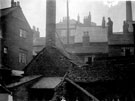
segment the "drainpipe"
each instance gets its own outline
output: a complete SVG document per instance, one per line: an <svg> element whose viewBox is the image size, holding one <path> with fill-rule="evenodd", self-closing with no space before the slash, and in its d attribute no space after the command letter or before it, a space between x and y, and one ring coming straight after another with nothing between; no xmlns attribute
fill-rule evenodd
<svg viewBox="0 0 135 101"><path fill-rule="evenodd" d="M1 62L2 58L1 60L2 56L1 55L2 51L2 47L1 46L2 46L1 42L2 38L2 32L0 28L0 67L1 69L1 65L2 63Z"/></svg>
<svg viewBox="0 0 135 101"><path fill-rule="evenodd" d="M135 24L133 24L133 34L134 46L134 57L135 55Z"/></svg>

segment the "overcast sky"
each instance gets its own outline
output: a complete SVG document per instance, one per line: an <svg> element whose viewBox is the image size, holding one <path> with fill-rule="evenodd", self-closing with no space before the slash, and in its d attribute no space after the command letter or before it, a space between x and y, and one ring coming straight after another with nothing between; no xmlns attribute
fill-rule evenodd
<svg viewBox="0 0 135 101"><path fill-rule="evenodd" d="M79 13L81 22L83 21L84 16L87 16L90 10L92 17L92 22L94 22L98 24L96 25L101 25L103 15L104 16L105 16L107 22L107 17L111 17L111 18L114 23L114 31L122 31L122 28L123 20L125 20L126 13L125 10L125 3L124 1L112 0L91 0L69 0L69 14L71 19L77 19L77 16ZM39 29L42 37L43 36L45 35L45 29L46 5L46 0L14 0L16 1L20 1L20 4L25 15L31 27L34 25L34 26L39 27ZM56 0L57 3L56 8L56 21L58 22L63 19L64 16L66 16L66 0ZM0 8L3 8L10 7L10 0L0 0ZM134 10L135 6L135 1L132 1L132 4L133 20L135 20L135 9Z"/></svg>

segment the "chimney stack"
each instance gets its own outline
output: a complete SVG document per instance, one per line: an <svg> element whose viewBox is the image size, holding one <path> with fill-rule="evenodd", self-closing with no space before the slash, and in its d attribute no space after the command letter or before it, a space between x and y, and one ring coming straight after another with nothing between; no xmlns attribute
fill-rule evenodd
<svg viewBox="0 0 135 101"><path fill-rule="evenodd" d="M105 28L106 20L105 22L105 17L103 17L102 20L102 28Z"/></svg>
<svg viewBox="0 0 135 101"><path fill-rule="evenodd" d="M11 0L11 7L15 7L16 5L17 4L13 1L15 0Z"/></svg>
<svg viewBox="0 0 135 101"><path fill-rule="evenodd" d="M132 5L131 1L126 1L126 21L132 21Z"/></svg>
<svg viewBox="0 0 135 101"><path fill-rule="evenodd" d="M20 6L20 2L18 0L16 6Z"/></svg>
<svg viewBox="0 0 135 101"><path fill-rule="evenodd" d="M56 25L56 0L46 0L46 11L47 9L46 14L46 46L55 46L55 39Z"/></svg>
<svg viewBox="0 0 135 101"><path fill-rule="evenodd" d="M80 22L80 17L78 13L77 20L79 24Z"/></svg>
<svg viewBox="0 0 135 101"><path fill-rule="evenodd" d="M11 7L13 7L20 6L20 2L19 1L15 2L14 0L11 0Z"/></svg>
<svg viewBox="0 0 135 101"><path fill-rule="evenodd" d="M85 33L84 31L83 38L83 46L85 47L89 46L90 38L89 36L89 32L87 30Z"/></svg>

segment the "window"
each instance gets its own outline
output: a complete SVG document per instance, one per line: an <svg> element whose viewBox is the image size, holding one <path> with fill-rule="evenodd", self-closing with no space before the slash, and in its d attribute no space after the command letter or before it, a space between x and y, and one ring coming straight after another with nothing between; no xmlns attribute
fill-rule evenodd
<svg viewBox="0 0 135 101"><path fill-rule="evenodd" d="M0 38L2 38L2 32L0 28Z"/></svg>
<svg viewBox="0 0 135 101"><path fill-rule="evenodd" d="M19 63L23 63L26 64L27 62L27 56L26 51L22 50L20 50L19 55Z"/></svg>
<svg viewBox="0 0 135 101"><path fill-rule="evenodd" d="M130 56L131 55L130 48L126 48L125 51L125 56Z"/></svg>
<svg viewBox="0 0 135 101"><path fill-rule="evenodd" d="M125 47L121 49L121 54L124 56L129 56L133 54L133 52L132 48L126 47Z"/></svg>
<svg viewBox="0 0 135 101"><path fill-rule="evenodd" d="M3 50L4 54L7 54L8 52L8 48L6 47L5 46Z"/></svg>
<svg viewBox="0 0 135 101"><path fill-rule="evenodd" d="M86 64L90 64L89 65L93 63L94 61L95 56L93 55L94 56L85 57L85 60L84 60Z"/></svg>
<svg viewBox="0 0 135 101"><path fill-rule="evenodd" d="M89 36L89 32L88 31L84 31L83 36Z"/></svg>
<svg viewBox="0 0 135 101"><path fill-rule="evenodd" d="M26 38L27 32L24 30L20 29L20 37Z"/></svg>

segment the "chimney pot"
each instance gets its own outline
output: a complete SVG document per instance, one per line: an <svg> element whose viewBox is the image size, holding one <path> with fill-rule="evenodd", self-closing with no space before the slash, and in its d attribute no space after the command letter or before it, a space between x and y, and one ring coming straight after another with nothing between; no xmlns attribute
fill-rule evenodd
<svg viewBox="0 0 135 101"><path fill-rule="evenodd" d="M15 6L20 6L20 2L18 1L17 0L17 5Z"/></svg>
<svg viewBox="0 0 135 101"><path fill-rule="evenodd" d="M14 7L18 6L17 5L17 2L14 2Z"/></svg>
<svg viewBox="0 0 135 101"><path fill-rule="evenodd" d="M11 0L11 7L14 7L14 0Z"/></svg>
<svg viewBox="0 0 135 101"><path fill-rule="evenodd" d="M34 32L36 29L34 25L33 28Z"/></svg>
<svg viewBox="0 0 135 101"><path fill-rule="evenodd" d="M39 28L37 28L38 33L39 32Z"/></svg>

